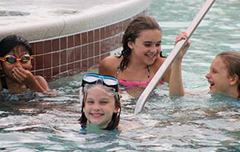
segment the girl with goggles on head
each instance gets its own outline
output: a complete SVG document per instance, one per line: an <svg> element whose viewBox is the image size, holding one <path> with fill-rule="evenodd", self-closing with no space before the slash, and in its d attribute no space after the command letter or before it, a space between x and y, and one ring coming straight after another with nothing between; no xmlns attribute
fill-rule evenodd
<svg viewBox="0 0 240 152"><path fill-rule="evenodd" d="M82 128L86 128L88 123L97 126L101 129L107 130L111 130L118 129L120 118L121 109L121 105L119 96L118 91L118 80L114 77L98 75L99 74L85 74L82 79L82 88L80 91L80 96L82 96L81 100L82 104L82 115L80 119L79 120L82 127Z"/></svg>
<svg viewBox="0 0 240 152"><path fill-rule="evenodd" d="M25 39L19 36L14 35L10 35L1 40L0 45L0 73L1 71L0 78L0 90L5 89L9 89L10 91L11 92L16 93L20 93L25 92L27 88L33 91L40 92L47 92L51 91L45 79L41 76L34 76L31 72L32 64L31 66L32 55L31 57L32 53L31 47L28 41Z"/></svg>

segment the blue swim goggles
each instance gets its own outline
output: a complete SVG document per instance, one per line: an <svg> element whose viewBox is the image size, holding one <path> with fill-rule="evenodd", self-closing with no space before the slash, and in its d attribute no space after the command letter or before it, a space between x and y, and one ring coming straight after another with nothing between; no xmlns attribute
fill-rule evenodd
<svg viewBox="0 0 240 152"><path fill-rule="evenodd" d="M85 74L82 79L82 87L84 87L86 83L87 84L94 84L101 83L106 86L109 87L111 87L115 89L115 92L118 92L119 88L118 83L119 85L118 80L118 79L114 77L110 76L105 76L97 74L91 73L87 73L89 74Z"/></svg>

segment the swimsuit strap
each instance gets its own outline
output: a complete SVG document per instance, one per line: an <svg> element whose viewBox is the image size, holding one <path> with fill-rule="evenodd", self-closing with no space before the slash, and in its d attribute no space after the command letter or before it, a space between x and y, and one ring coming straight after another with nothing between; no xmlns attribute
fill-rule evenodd
<svg viewBox="0 0 240 152"><path fill-rule="evenodd" d="M117 79L117 77L119 74L121 70L120 67L119 67L117 72L115 76Z"/></svg>
<svg viewBox="0 0 240 152"><path fill-rule="evenodd" d="M150 66L148 64L147 69L147 77L150 78Z"/></svg>

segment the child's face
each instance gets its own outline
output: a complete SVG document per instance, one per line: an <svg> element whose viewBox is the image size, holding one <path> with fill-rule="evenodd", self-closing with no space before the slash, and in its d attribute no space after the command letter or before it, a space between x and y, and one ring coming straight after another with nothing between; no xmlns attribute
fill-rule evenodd
<svg viewBox="0 0 240 152"><path fill-rule="evenodd" d="M106 128L110 121L111 121L113 113L117 113L118 109L115 106L115 101L114 97L108 94L104 91L103 90L102 92L103 88L95 86L88 91L87 97L85 102L85 106L83 110L87 119L89 123L99 126L99 128Z"/></svg>
<svg viewBox="0 0 240 152"><path fill-rule="evenodd" d="M144 64L151 65L152 65L159 56L161 49L162 33L160 30L156 29L154 30L143 30L140 34L138 38L136 38L135 42L129 42L128 45L132 50L132 51L131 55L135 58L142 62L144 62Z"/></svg>
<svg viewBox="0 0 240 152"><path fill-rule="evenodd" d="M6 76L11 79L14 79L12 75L14 67L15 68L22 68L22 69L30 71L32 67L31 62L31 60L30 60L26 63L24 63L20 61L16 61L15 63L10 63L2 62L3 69ZM12 51L5 55L13 55L17 58L19 58L24 54L29 54L29 53L24 46L16 46Z"/></svg>
<svg viewBox="0 0 240 152"><path fill-rule="evenodd" d="M227 94L229 94L230 82L231 77L229 76L227 68L224 63L221 57L216 57L211 65L209 73L206 76L210 85L210 88L211 92L217 92Z"/></svg>

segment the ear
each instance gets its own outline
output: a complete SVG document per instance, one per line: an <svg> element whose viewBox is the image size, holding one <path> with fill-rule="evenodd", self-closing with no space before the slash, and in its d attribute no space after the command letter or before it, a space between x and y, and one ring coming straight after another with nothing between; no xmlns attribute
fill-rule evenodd
<svg viewBox="0 0 240 152"><path fill-rule="evenodd" d="M234 84L238 83L239 79L238 75L234 74L236 75L230 77L230 85L236 85Z"/></svg>
<svg viewBox="0 0 240 152"><path fill-rule="evenodd" d="M119 109L119 107L115 106L114 113L118 113Z"/></svg>
<svg viewBox="0 0 240 152"><path fill-rule="evenodd" d="M133 49L134 43L135 42L129 41L128 43L128 47L131 49Z"/></svg>
<svg viewBox="0 0 240 152"><path fill-rule="evenodd" d="M85 106L83 109L83 113L85 113Z"/></svg>

